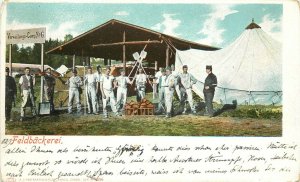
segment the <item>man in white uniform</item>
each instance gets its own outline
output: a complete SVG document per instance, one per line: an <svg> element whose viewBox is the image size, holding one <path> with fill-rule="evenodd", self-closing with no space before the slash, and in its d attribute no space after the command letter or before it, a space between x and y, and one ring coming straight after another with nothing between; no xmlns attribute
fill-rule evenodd
<svg viewBox="0 0 300 182"><path fill-rule="evenodd" d="M155 78L158 79L162 74L162 72L163 68L161 67L159 67L159 71L155 74Z"/></svg>
<svg viewBox="0 0 300 182"><path fill-rule="evenodd" d="M145 93L147 80L147 76L143 73L143 69L140 67L138 71L139 71L139 74L135 76L136 82L137 99L138 103L139 102L145 97Z"/></svg>
<svg viewBox="0 0 300 182"><path fill-rule="evenodd" d="M192 89L192 85L194 85L197 81L194 77L194 76L187 72L188 68L187 65L184 65L183 68L183 73L179 74L178 84L182 87L184 88L180 90L182 91L181 95L181 106L184 106L183 114L187 113L186 112L186 97L188 102L189 102L192 113L195 114L196 112L195 107L193 102Z"/></svg>
<svg viewBox="0 0 300 182"><path fill-rule="evenodd" d="M21 96L22 97L21 112L21 116L20 121L24 121L23 120L25 116L25 110L27 103L28 102L29 102L33 116L36 116L35 104L34 91L33 86L34 88L35 83L35 79L34 75L30 75L30 69L31 68L27 67L25 69L25 75L21 76L19 80L19 84Z"/></svg>
<svg viewBox="0 0 300 182"><path fill-rule="evenodd" d="M117 88L117 102L116 106L118 111L123 113L127 98L127 84L133 84L127 76L125 76L125 70L123 69L120 70L121 75L120 76L116 78ZM122 109L121 107L122 104Z"/></svg>
<svg viewBox="0 0 300 182"><path fill-rule="evenodd" d="M166 72L165 83L166 87L164 87L165 89L165 97L166 113L166 117L169 118L171 117L172 106L173 102L174 86L174 82L175 82L174 78L171 73L171 68L169 67L166 68Z"/></svg>
<svg viewBox="0 0 300 182"><path fill-rule="evenodd" d="M99 65L97 65L97 70L94 74L94 75L96 79L96 97L97 105L96 110L97 108L97 113L101 112L100 111L100 107L102 104L102 98L100 86L100 82L102 75L101 70L101 66Z"/></svg>
<svg viewBox="0 0 300 182"><path fill-rule="evenodd" d="M166 71L163 67L161 70L162 75L160 77L159 75L158 82L159 100L157 113L161 113L163 108L165 104L165 87L168 87L165 82L166 80Z"/></svg>
<svg viewBox="0 0 300 182"><path fill-rule="evenodd" d="M94 74L92 74L92 68L88 66L87 73L84 80L85 84L86 95L88 108L88 114L94 113L95 115L99 114L97 112L97 106L96 89L96 78Z"/></svg>
<svg viewBox="0 0 300 182"><path fill-rule="evenodd" d="M68 109L68 113L71 114L72 112L72 107L73 101L75 98L75 104L77 107L77 113L80 114L81 110L80 95L79 90L83 83L81 79L77 74L77 70L75 68L73 71L72 69L73 76L69 78L69 79L66 83L68 86L69 84L69 96Z"/></svg>
<svg viewBox="0 0 300 182"><path fill-rule="evenodd" d="M178 96L179 102L181 99L181 94L180 89L178 83L179 72L177 71L175 71L175 66L172 64L171 66L172 74L174 78L175 81L174 84L177 96Z"/></svg>
<svg viewBox="0 0 300 182"><path fill-rule="evenodd" d="M105 118L108 118L108 115L106 107L107 106L107 102L110 101L110 105L112 110L115 114L117 117L118 115L116 108L115 98L114 94L113 89L115 86L115 80L114 76L110 75L111 68L108 66L107 65L105 75L102 76L100 82L100 86L102 95L103 103L103 113Z"/></svg>
<svg viewBox="0 0 300 182"><path fill-rule="evenodd" d="M159 71L156 72L154 77L153 88L153 98L154 100L157 96L157 92L159 92L158 87L159 82L159 78L162 74L162 69L164 68L160 67L159 66Z"/></svg>

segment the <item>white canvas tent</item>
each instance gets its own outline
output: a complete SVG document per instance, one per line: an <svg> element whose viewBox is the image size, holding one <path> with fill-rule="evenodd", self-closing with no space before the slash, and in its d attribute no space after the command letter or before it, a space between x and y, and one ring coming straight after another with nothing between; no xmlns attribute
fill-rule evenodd
<svg viewBox="0 0 300 182"><path fill-rule="evenodd" d="M213 73L218 77L218 86L216 89L214 101L225 103L231 103L233 99L237 99L239 104L262 104L266 105L271 104L281 104L282 88L282 69L281 44L273 39L268 35L256 24L253 21L238 38L232 43L229 46L217 51L210 51L192 50L182 51L176 50L176 58L175 65L176 69L181 71L182 65L188 65L190 74L191 73L200 81L194 86L193 90L203 98L203 83L207 75L205 71L206 65L212 65L213 69Z"/></svg>

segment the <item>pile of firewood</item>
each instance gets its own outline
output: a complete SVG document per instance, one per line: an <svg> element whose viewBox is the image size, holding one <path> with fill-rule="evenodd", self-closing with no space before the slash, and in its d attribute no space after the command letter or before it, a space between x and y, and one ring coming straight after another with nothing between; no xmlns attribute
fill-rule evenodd
<svg viewBox="0 0 300 182"><path fill-rule="evenodd" d="M150 101L146 99L142 99L141 102L135 102L131 100L130 102L126 103L125 108L126 112L124 113L127 115L154 115L154 106Z"/></svg>

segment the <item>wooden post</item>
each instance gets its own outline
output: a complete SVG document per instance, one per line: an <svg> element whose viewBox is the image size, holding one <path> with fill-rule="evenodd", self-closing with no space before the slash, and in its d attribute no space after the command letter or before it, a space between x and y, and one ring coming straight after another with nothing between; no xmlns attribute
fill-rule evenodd
<svg viewBox="0 0 300 182"><path fill-rule="evenodd" d="M10 72L9 75L12 76L12 44L9 44L9 68Z"/></svg>
<svg viewBox="0 0 300 182"><path fill-rule="evenodd" d="M86 57L86 64L89 68L91 66L90 61L90 57Z"/></svg>
<svg viewBox="0 0 300 182"><path fill-rule="evenodd" d="M75 53L73 56L73 59L72 70L76 69L75 68Z"/></svg>
<svg viewBox="0 0 300 182"><path fill-rule="evenodd" d="M86 89L85 81L84 81L86 74L85 76L85 71L86 61L84 57L84 53L82 48L81 54L81 58L84 70L83 68L83 73L84 71L83 75L84 73L83 78L83 90L82 88L83 92L83 96L84 108L83 106L84 115L86 115L86 98L87 100L85 92L86 92L85 88Z"/></svg>
<svg viewBox="0 0 300 182"><path fill-rule="evenodd" d="M43 55L44 51L44 45L42 42L41 47L41 71L43 75L44 72L44 59ZM41 89L40 100L41 104L43 102L44 88L44 76L41 76Z"/></svg>
<svg viewBox="0 0 300 182"><path fill-rule="evenodd" d="M126 74L126 48L124 43L123 48L123 68ZM124 30L123 35L123 42L127 41L126 40L126 34Z"/></svg>
<svg viewBox="0 0 300 182"><path fill-rule="evenodd" d="M170 66L169 65L169 49L170 49L169 45L167 45L166 52L166 67Z"/></svg>

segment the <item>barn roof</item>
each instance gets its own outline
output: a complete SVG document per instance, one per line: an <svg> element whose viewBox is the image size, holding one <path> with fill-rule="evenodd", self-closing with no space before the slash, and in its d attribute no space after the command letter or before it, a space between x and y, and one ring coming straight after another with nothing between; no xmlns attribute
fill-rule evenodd
<svg viewBox="0 0 300 182"><path fill-rule="evenodd" d="M142 27L125 22L113 19L92 29L46 52L48 54L75 55L118 60L122 60L123 56L123 37L125 33L126 49L126 60L132 60L132 54L135 52L140 52L144 47L147 44L145 51L148 51L147 60L165 60L166 56L166 48L168 44L172 49L187 50L191 48L205 50L216 50L220 48L197 43L172 36L155 31Z"/></svg>

